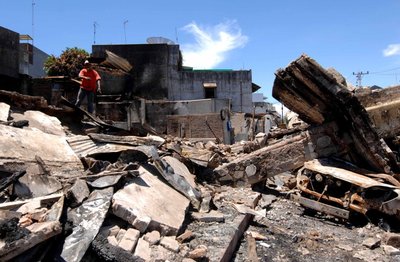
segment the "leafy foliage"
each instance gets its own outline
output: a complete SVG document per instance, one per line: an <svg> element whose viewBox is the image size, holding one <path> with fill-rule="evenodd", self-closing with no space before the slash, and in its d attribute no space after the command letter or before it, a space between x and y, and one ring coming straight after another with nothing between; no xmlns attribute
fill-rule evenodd
<svg viewBox="0 0 400 262"><path fill-rule="evenodd" d="M84 61L89 58L89 53L83 49L75 47L73 48L68 48L64 51L62 53L58 58L53 55L47 58L44 65L44 69L48 76L67 76L73 78L77 77L79 73L83 66Z"/></svg>

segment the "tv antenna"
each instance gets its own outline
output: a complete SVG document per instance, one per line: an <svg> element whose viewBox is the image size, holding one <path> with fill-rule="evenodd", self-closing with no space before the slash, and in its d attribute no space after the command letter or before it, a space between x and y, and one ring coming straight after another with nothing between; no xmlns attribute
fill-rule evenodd
<svg viewBox="0 0 400 262"><path fill-rule="evenodd" d="M32 0L32 44L33 46L34 32L34 12L35 0Z"/></svg>
<svg viewBox="0 0 400 262"><path fill-rule="evenodd" d="M126 34L126 25L128 22L128 20L126 20L123 22L124 30L125 44L127 43Z"/></svg>
<svg viewBox="0 0 400 262"><path fill-rule="evenodd" d="M96 29L98 25L98 24L95 20L93 24L94 34L94 44L96 44Z"/></svg>
<svg viewBox="0 0 400 262"><path fill-rule="evenodd" d="M361 80L362 82L362 77L367 74L369 74L369 71L365 72L360 71L356 73L353 72L353 75L356 75L357 82L357 86L360 88L362 87Z"/></svg>

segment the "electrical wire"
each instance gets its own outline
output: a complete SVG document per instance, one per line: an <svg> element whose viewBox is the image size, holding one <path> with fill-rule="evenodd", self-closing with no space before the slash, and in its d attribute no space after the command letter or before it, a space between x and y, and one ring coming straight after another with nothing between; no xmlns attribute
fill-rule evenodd
<svg viewBox="0 0 400 262"><path fill-rule="evenodd" d="M395 67L397 68L394 68L386 70L379 71L373 72L369 72L369 74L379 74L388 72L396 70L399 70L400 68L400 67Z"/></svg>

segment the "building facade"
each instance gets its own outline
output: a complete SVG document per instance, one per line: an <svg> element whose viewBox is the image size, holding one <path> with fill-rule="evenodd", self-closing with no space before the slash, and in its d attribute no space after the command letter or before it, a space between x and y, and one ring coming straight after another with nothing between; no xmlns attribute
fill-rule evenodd
<svg viewBox="0 0 400 262"><path fill-rule="evenodd" d="M18 81L19 73L19 34L0 26L0 88L4 89L8 89L11 85L15 85Z"/></svg>
<svg viewBox="0 0 400 262"><path fill-rule="evenodd" d="M105 59L107 50L129 61L133 67L131 73L134 77L132 88L134 94L146 99L182 100L215 99L225 99L230 101L231 110L235 112L243 112L250 113L252 110L252 96L253 88L251 70L194 70L190 68L182 66L182 56L178 45L170 44L139 44L135 45L92 45L92 54L93 58L98 60ZM103 88L107 91L107 85Z"/></svg>

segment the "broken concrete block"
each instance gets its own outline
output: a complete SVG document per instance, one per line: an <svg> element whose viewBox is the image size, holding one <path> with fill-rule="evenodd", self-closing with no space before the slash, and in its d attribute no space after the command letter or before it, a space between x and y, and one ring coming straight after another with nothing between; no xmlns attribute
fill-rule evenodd
<svg viewBox="0 0 400 262"><path fill-rule="evenodd" d="M123 175L109 175L111 176L106 176L100 177L94 181L90 182L87 183L89 183L91 187L95 188L100 189L113 186L118 183L122 176Z"/></svg>
<svg viewBox="0 0 400 262"><path fill-rule="evenodd" d="M41 202L39 199L35 199L30 201L29 202L24 204L17 209L16 211L22 214L32 213L36 210L42 207Z"/></svg>
<svg viewBox="0 0 400 262"><path fill-rule="evenodd" d="M388 245L384 245L380 246L382 247L385 253L386 254L390 256L395 256L400 255L400 250L392 246Z"/></svg>
<svg viewBox="0 0 400 262"><path fill-rule="evenodd" d="M350 252L354 251L353 250L353 248L346 244L340 244L336 245L337 248Z"/></svg>
<svg viewBox="0 0 400 262"><path fill-rule="evenodd" d="M36 209L32 214L31 212L30 216L32 219L32 220L41 222L44 221L46 214L48 210L47 208L39 208L41 209Z"/></svg>
<svg viewBox="0 0 400 262"><path fill-rule="evenodd" d="M379 246L381 241L380 239L374 238L367 238L369 239L365 239L362 243L362 245L363 245L371 249L373 249Z"/></svg>
<svg viewBox="0 0 400 262"><path fill-rule="evenodd" d="M151 221L151 218L147 216L144 216L140 215L136 217L132 224L134 228L135 228L141 232L142 233L144 233L146 230Z"/></svg>
<svg viewBox="0 0 400 262"><path fill-rule="evenodd" d="M134 254L136 256L141 258L145 261L150 261L151 259L151 250L149 242L146 241L142 238L140 238L135 249Z"/></svg>
<svg viewBox="0 0 400 262"><path fill-rule="evenodd" d="M248 165L245 169L245 172L248 177L251 177L255 175L257 171L257 167L253 164Z"/></svg>
<svg viewBox="0 0 400 262"><path fill-rule="evenodd" d="M207 251L208 251L207 247L203 245L199 245L193 250L189 252L188 257L192 259L196 259L203 258L207 256Z"/></svg>
<svg viewBox="0 0 400 262"><path fill-rule="evenodd" d="M176 253L180 252L179 251L179 241L178 243L175 239L175 237L163 237L160 242L160 246L161 245L166 248L166 249Z"/></svg>
<svg viewBox="0 0 400 262"><path fill-rule="evenodd" d="M107 237L108 243L114 246L118 246L118 242L115 236L113 235L114 236L109 236Z"/></svg>
<svg viewBox="0 0 400 262"><path fill-rule="evenodd" d="M211 195L209 195L204 197L203 196L200 208L200 213L208 213L210 210L210 203L212 198Z"/></svg>
<svg viewBox="0 0 400 262"><path fill-rule="evenodd" d="M148 171L142 167L139 168L140 177L136 177L132 179L132 183L115 193L113 197L113 213L131 224L137 216L146 216L151 218L151 222L149 226L149 230L155 230L159 229L163 235L176 235L182 224L189 206L189 200L177 191L161 181L158 177L153 175Z"/></svg>
<svg viewBox="0 0 400 262"><path fill-rule="evenodd" d="M140 232L138 230L131 228L129 228L123 236L121 240L119 241L118 246L125 250L129 252L132 252L134 249L138 241L140 236Z"/></svg>
<svg viewBox="0 0 400 262"><path fill-rule="evenodd" d="M87 185L86 181L85 181L81 179L77 179L74 183L72 187L68 190L66 196L69 201L71 201L71 206L74 207L79 205L89 196L90 192L90 191Z"/></svg>
<svg viewBox="0 0 400 262"><path fill-rule="evenodd" d="M212 141L208 141L205 145L204 147L210 151L214 151L213 150L218 148L218 146Z"/></svg>
<svg viewBox="0 0 400 262"><path fill-rule="evenodd" d="M32 224L33 224L33 223L32 219L28 216L24 216L20 218L18 224L19 226L23 228L28 226Z"/></svg>
<svg viewBox="0 0 400 262"><path fill-rule="evenodd" d="M365 250L360 250L355 252L353 256L355 258L364 261L379 261L379 259L381 255L372 250L367 249Z"/></svg>
<svg viewBox="0 0 400 262"><path fill-rule="evenodd" d="M167 249L160 245L156 245L154 249L152 249L152 259L156 262L162 262L169 261L168 256L169 251Z"/></svg>
<svg viewBox="0 0 400 262"><path fill-rule="evenodd" d="M116 225L112 226L114 227L109 228L108 232L108 236L116 236L120 230L120 227Z"/></svg>
<svg viewBox="0 0 400 262"><path fill-rule="evenodd" d="M23 163L28 173L38 174L38 166L35 156L40 156L51 172L54 172L68 176L74 171L81 172L79 171L84 169L82 163L75 153L67 143L65 137L62 137L45 133L39 130L20 129L11 127L10 126L0 125L0 144L2 145L0 148L0 162L3 162L3 165Z"/></svg>
<svg viewBox="0 0 400 262"><path fill-rule="evenodd" d="M183 258L182 262L195 262L196 260L189 258Z"/></svg>
<svg viewBox="0 0 400 262"><path fill-rule="evenodd" d="M66 135L63 127L59 119L53 116L50 116L40 111L29 110L24 112L24 114L12 113L11 116L16 121L25 120L29 120L29 129L37 129L42 131L45 133L65 137Z"/></svg>
<svg viewBox="0 0 400 262"><path fill-rule="evenodd" d="M261 133L257 133L257 135L255 137L255 141L260 147L264 147L266 143L267 139L267 135L265 133L259 132Z"/></svg>
<svg viewBox="0 0 400 262"><path fill-rule="evenodd" d="M208 222L224 222L224 215L220 212L213 210L212 210L208 213L202 213L194 212L191 214L193 218L194 219L198 221L210 223Z"/></svg>
<svg viewBox="0 0 400 262"><path fill-rule="evenodd" d="M17 196L24 197L36 197L45 196L56 192L62 189L62 185L59 180L54 177L49 176L45 175L33 174L26 174L19 178L17 183L15 183L14 188L14 192Z"/></svg>
<svg viewBox="0 0 400 262"><path fill-rule="evenodd" d="M259 202L259 206L264 209L265 208L269 207L271 204L277 200L277 197L274 195L267 195L263 194L261 200Z"/></svg>
<svg viewBox="0 0 400 262"><path fill-rule="evenodd" d="M5 122L8 121L10 107L11 106L5 103L1 102L0 103L0 122L3 121Z"/></svg>
<svg viewBox="0 0 400 262"><path fill-rule="evenodd" d="M387 245L388 245L392 246L396 248L400 248L400 234L392 233L385 233L383 237L383 241L381 241Z"/></svg>
<svg viewBox="0 0 400 262"><path fill-rule="evenodd" d="M154 231L147 233L143 236L143 239L147 241L150 245L154 245L158 243L159 243L160 239L160 234L159 232L154 230Z"/></svg>
<svg viewBox="0 0 400 262"><path fill-rule="evenodd" d="M124 229L120 229L117 234L116 237L117 242L119 243L122 239L126 232L126 230Z"/></svg>
<svg viewBox="0 0 400 262"><path fill-rule="evenodd" d="M175 158L168 156L161 158L158 155L157 151L153 150L153 156L154 164L157 169L160 173L168 182L171 186L184 195L190 200L192 205L197 209L200 207L200 199L201 195L199 191L196 189L196 185L194 181L195 176L191 174L186 166L181 162Z"/></svg>

